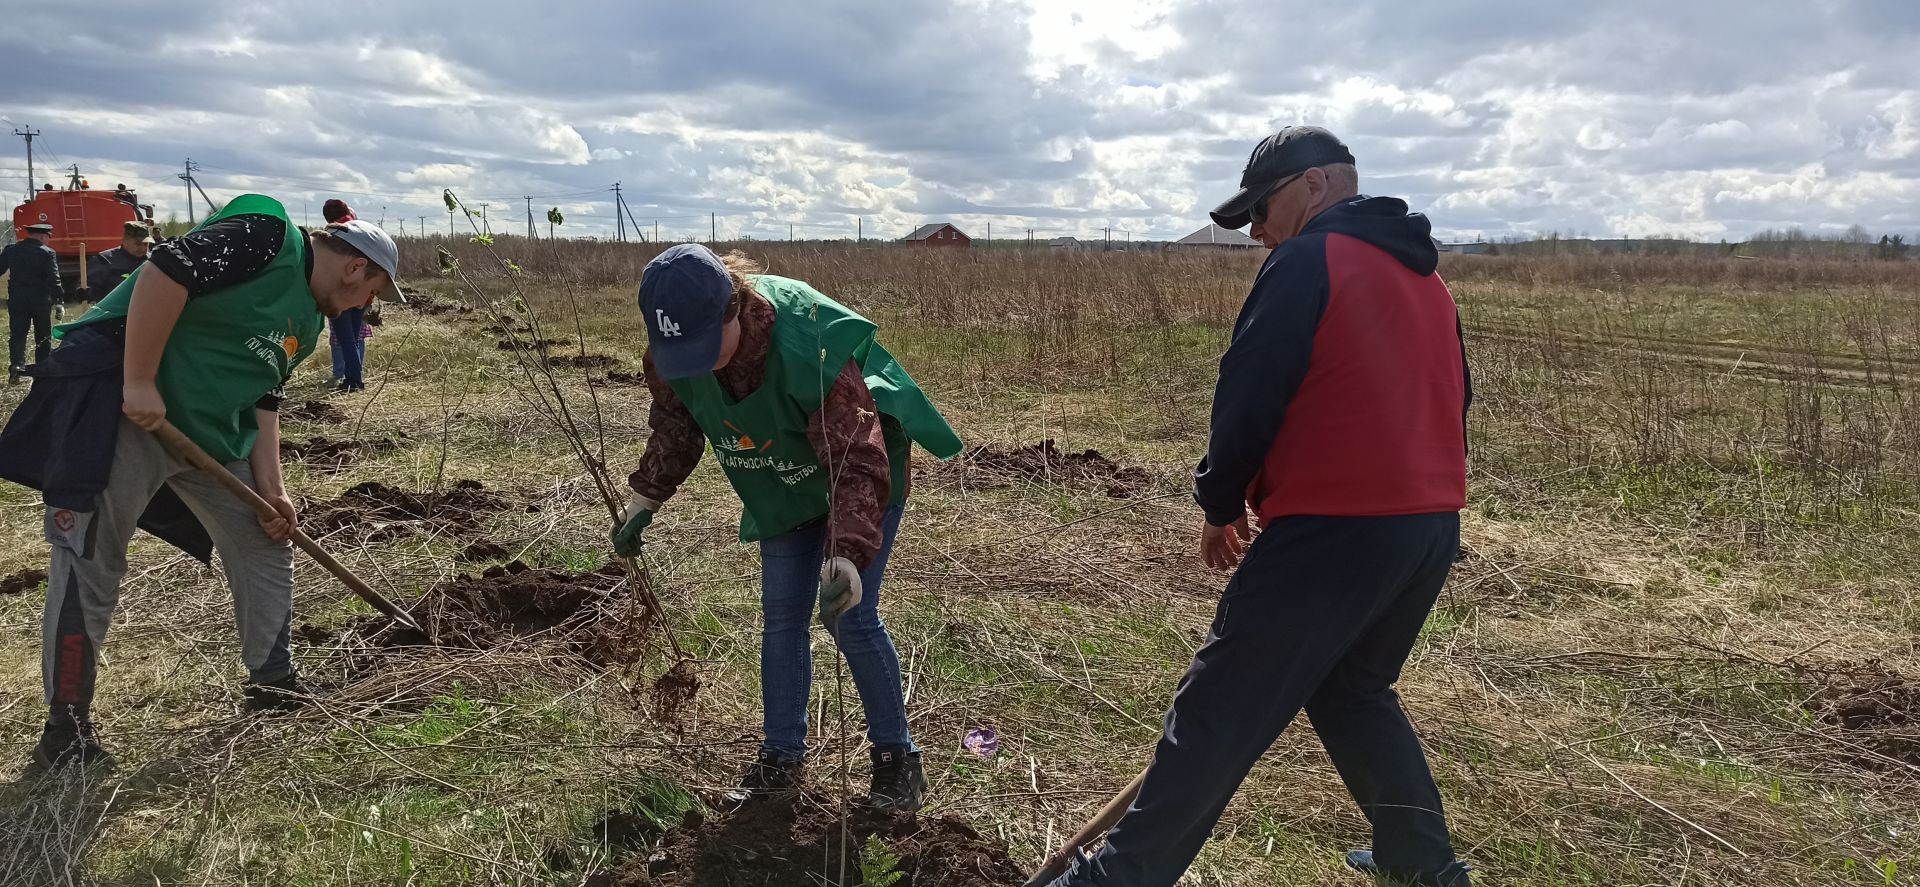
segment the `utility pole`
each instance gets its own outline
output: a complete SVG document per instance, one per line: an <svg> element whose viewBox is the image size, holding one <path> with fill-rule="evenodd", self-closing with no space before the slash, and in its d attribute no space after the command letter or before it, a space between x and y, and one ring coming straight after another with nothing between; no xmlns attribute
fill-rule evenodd
<svg viewBox="0 0 1920 887"><path fill-rule="evenodd" d="M195 168L194 164L189 158L184 161L184 172L177 177L185 181L187 207L189 211L189 225L196 223L192 201L194 190L194 184L192 174Z"/></svg>
<svg viewBox="0 0 1920 887"><path fill-rule="evenodd" d="M537 229L535 228L531 209L531 196L524 196L523 198L526 202L527 234L529 240L533 240L537 239Z"/></svg>
<svg viewBox="0 0 1920 887"><path fill-rule="evenodd" d="M425 225L427 216L418 216L420 237L424 238L427 236L426 225Z"/></svg>
<svg viewBox="0 0 1920 887"><path fill-rule="evenodd" d="M717 243L717 213L710 213L710 243Z"/></svg>
<svg viewBox="0 0 1920 887"><path fill-rule="evenodd" d="M861 217L857 217L856 238L856 243L863 242L863 216Z"/></svg>
<svg viewBox="0 0 1920 887"><path fill-rule="evenodd" d="M456 236L454 213L453 207L449 207L447 211L449 220L449 236L451 237Z"/></svg>
<svg viewBox="0 0 1920 887"><path fill-rule="evenodd" d="M193 196L197 191L208 206L209 215L215 214L218 210L214 203L199 184L193 174L201 167L189 159L185 159L184 166L185 172L179 176L186 184L187 207L189 211L189 224L195 223L192 200Z"/></svg>
<svg viewBox="0 0 1920 887"><path fill-rule="evenodd" d="M490 236L491 234L487 211L491 203L481 202L483 222L482 225L483 232Z"/></svg>
<svg viewBox="0 0 1920 887"><path fill-rule="evenodd" d="M28 195L28 200L31 201L35 188L32 145L33 139L42 134L28 126L23 132L20 128L13 129L13 135L25 138L26 144Z"/></svg>
<svg viewBox="0 0 1920 887"><path fill-rule="evenodd" d="M383 204L381 211L381 215L379 225L384 229L384 224L386 208Z"/></svg>
<svg viewBox="0 0 1920 887"><path fill-rule="evenodd" d="M992 224L989 220L987 224L987 236L986 240L987 244L987 248L992 249Z"/></svg>
<svg viewBox="0 0 1920 887"><path fill-rule="evenodd" d="M616 180L611 189L615 195L616 207L617 240L625 242L625 222L624 217L619 208L621 204L621 183Z"/></svg>
<svg viewBox="0 0 1920 887"><path fill-rule="evenodd" d="M790 243L794 241L794 229L795 227L793 223L790 223L790 238L789 236Z"/></svg>
<svg viewBox="0 0 1920 887"><path fill-rule="evenodd" d="M658 218L653 221L653 242L658 243L659 241L659 231Z"/></svg>

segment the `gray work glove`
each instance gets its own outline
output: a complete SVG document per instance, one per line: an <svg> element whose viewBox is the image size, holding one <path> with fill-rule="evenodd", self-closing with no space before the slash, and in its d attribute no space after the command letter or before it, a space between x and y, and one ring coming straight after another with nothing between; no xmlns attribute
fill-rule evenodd
<svg viewBox="0 0 1920 887"><path fill-rule="evenodd" d="M819 593L819 621L832 637L837 641L840 617L862 601L862 582L859 571L852 561L844 557L833 557L822 566Z"/></svg>
<svg viewBox="0 0 1920 887"><path fill-rule="evenodd" d="M611 534L611 545L618 556L629 558L638 557L643 549L642 534L651 521L655 512L662 507L662 503L634 493Z"/></svg>

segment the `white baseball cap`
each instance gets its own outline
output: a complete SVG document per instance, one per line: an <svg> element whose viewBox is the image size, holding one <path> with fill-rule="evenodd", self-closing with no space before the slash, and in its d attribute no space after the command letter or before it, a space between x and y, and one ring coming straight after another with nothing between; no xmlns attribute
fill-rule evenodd
<svg viewBox="0 0 1920 887"><path fill-rule="evenodd" d="M396 243L382 228L371 222L355 219L329 225L328 229L335 236L353 246L388 274L389 282L378 295L381 301L405 303L406 299L398 287L398 252Z"/></svg>

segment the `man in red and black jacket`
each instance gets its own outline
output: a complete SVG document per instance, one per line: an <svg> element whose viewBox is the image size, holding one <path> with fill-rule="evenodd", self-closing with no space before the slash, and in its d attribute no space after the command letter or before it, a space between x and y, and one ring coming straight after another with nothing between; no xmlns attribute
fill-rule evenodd
<svg viewBox="0 0 1920 887"><path fill-rule="evenodd" d="M1331 132L1315 127L1289 127L1259 143L1242 175L1241 190L1212 214L1223 228L1245 227L1273 251L1252 286L1220 366L1207 453L1195 473L1196 499L1205 514L1200 547L1209 567L1238 569L1225 590L1207 639L1179 686L1151 767L1135 802L1097 855L1079 858L1057 886L1171 887L1188 867L1251 767L1302 710L1306 712L1348 789L1374 826L1374 849L1350 852L1347 863L1392 885L1468 887L1467 867L1455 859L1440 798L1421 746L1392 689L1456 557L1465 492L1468 373L1455 303L1436 271L1438 258L1427 220L1398 199L1360 196L1353 155Z"/></svg>

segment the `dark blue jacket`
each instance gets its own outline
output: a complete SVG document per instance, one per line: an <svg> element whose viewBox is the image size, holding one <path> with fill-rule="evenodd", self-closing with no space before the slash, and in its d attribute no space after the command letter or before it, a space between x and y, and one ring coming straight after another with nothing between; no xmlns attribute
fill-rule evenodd
<svg viewBox="0 0 1920 887"><path fill-rule="evenodd" d="M92 301L101 300L147 260L129 254L123 246L117 246L96 254L89 261L87 283Z"/></svg>
<svg viewBox="0 0 1920 887"><path fill-rule="evenodd" d="M57 255L52 248L37 240L28 238L9 245L0 252L0 271L9 272L8 298L10 306L16 310L45 310L60 300L62 293L62 284Z"/></svg>
<svg viewBox="0 0 1920 887"><path fill-rule="evenodd" d="M105 489L113 462L121 413L124 352L124 322L113 322L79 328L69 332L47 360L29 369L35 382L0 434L0 477L42 492L46 506L85 512L95 511L98 494ZM206 530L170 487L161 485L137 525L203 562L210 562L212 543Z"/></svg>

